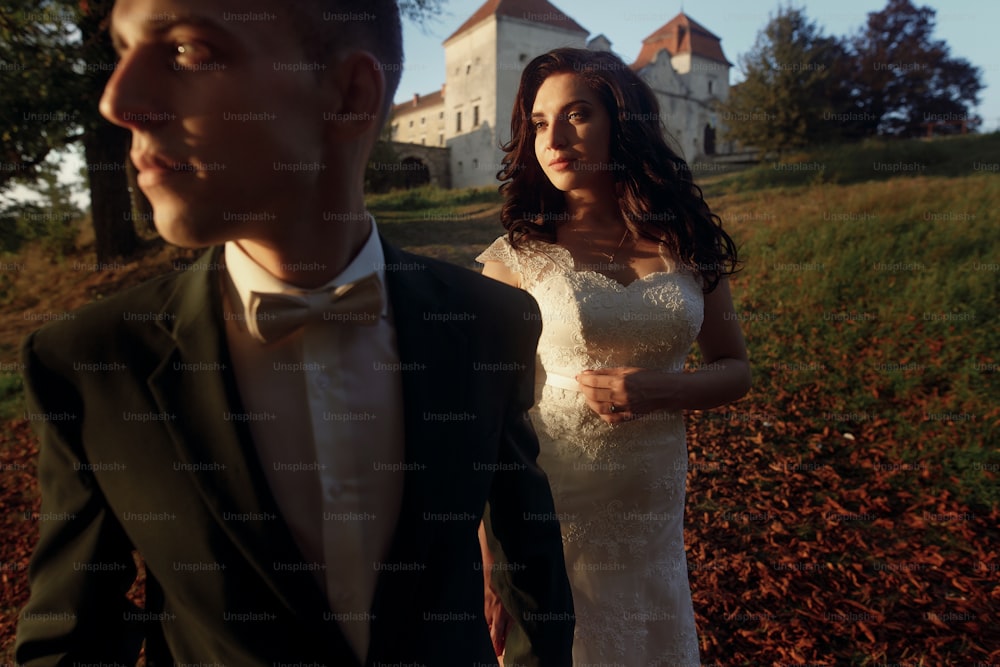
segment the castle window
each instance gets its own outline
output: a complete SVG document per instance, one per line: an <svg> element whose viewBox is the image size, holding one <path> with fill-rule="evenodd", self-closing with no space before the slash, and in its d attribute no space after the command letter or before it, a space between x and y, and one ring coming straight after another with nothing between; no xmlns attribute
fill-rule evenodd
<svg viewBox="0 0 1000 667"><path fill-rule="evenodd" d="M458 171L461 173L463 170L463 163L464 162L460 161L457 163Z"/></svg>
<svg viewBox="0 0 1000 667"><path fill-rule="evenodd" d="M462 132L462 113L460 110L456 115L456 132Z"/></svg>
<svg viewBox="0 0 1000 667"><path fill-rule="evenodd" d="M425 117L421 117L421 125L424 125L426 120L426 118Z"/></svg>
<svg viewBox="0 0 1000 667"><path fill-rule="evenodd" d="M708 93L711 94L713 93L713 83L715 83L711 80L708 80Z"/></svg>
<svg viewBox="0 0 1000 667"><path fill-rule="evenodd" d="M466 70L466 74L469 75L471 71L471 64L467 64Z"/></svg>
<svg viewBox="0 0 1000 667"><path fill-rule="evenodd" d="M524 63L527 61L527 54L523 53L522 53L520 54L519 55L519 62Z"/></svg>
<svg viewBox="0 0 1000 667"><path fill-rule="evenodd" d="M414 125L414 123L412 119L409 122L409 126L411 129Z"/></svg>
<svg viewBox="0 0 1000 667"><path fill-rule="evenodd" d="M439 114L439 119L444 119L444 111L441 111Z"/></svg>
<svg viewBox="0 0 1000 667"><path fill-rule="evenodd" d="M439 144L440 146L444 146L445 144L444 134L442 133L443 134L439 134Z"/></svg>
<svg viewBox="0 0 1000 667"><path fill-rule="evenodd" d="M479 126L480 122L479 110L479 106L475 105L473 108L473 120L472 127L474 128Z"/></svg>
<svg viewBox="0 0 1000 667"><path fill-rule="evenodd" d="M421 143L422 145L426 145L426 137L421 137Z"/></svg>
<svg viewBox="0 0 1000 667"><path fill-rule="evenodd" d="M473 161L472 165L474 169L478 169L479 165L479 163L478 159L473 159Z"/></svg>

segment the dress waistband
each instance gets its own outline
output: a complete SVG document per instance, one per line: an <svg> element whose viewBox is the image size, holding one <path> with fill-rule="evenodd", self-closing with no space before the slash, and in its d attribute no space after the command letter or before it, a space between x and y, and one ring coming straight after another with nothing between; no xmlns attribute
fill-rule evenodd
<svg viewBox="0 0 1000 667"><path fill-rule="evenodd" d="M544 384L572 391L579 391L579 385L573 377L547 371L544 371L545 378L544 380Z"/></svg>

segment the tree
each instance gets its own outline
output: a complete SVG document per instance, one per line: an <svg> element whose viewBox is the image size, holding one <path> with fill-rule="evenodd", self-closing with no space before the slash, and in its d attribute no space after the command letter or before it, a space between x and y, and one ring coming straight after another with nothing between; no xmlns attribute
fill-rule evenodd
<svg viewBox="0 0 1000 667"><path fill-rule="evenodd" d="M21 0L0 1L0 87L4 88L3 143L4 170L0 171L0 189L17 181L33 184L41 176L39 170L49 153L81 141L84 147L98 264L108 263L116 257L130 257L138 246L125 168L129 142L128 132L105 121L96 110L100 96L117 60L104 25L113 0L25 2Z"/></svg>
<svg viewBox="0 0 1000 667"><path fill-rule="evenodd" d="M38 180L38 201L30 201L0 199L0 251L16 252L25 241L39 240L52 260L63 257L74 247L83 213L73 201L75 183L67 183L59 179L60 164L50 159L37 166Z"/></svg>
<svg viewBox="0 0 1000 667"><path fill-rule="evenodd" d="M37 3L3 0L0 4L0 88L3 102L0 106L0 117L3 151L0 172L0 189L16 180L31 182L39 175L38 171L50 151L76 141L82 136L78 101L83 87L81 79L74 70L78 39L73 27L77 15L64 13L50 2Z"/></svg>
<svg viewBox="0 0 1000 667"><path fill-rule="evenodd" d="M839 137L840 126L829 121L839 117L848 104L847 91L843 83L842 70L847 50L837 38L823 36L821 28L807 19L802 9L782 7L758 35L754 47L739 59L745 80L731 89L729 100L722 105L727 137L769 153L793 149Z"/></svg>
<svg viewBox="0 0 1000 667"><path fill-rule="evenodd" d="M405 20L411 20L422 25L427 19L439 16L441 13L441 4L448 0L400 0L398 4L401 16Z"/></svg>
<svg viewBox="0 0 1000 667"><path fill-rule="evenodd" d="M378 139L375 144L366 166L364 181L364 189L366 193L383 193L388 192L394 187L399 187L400 176L399 171L394 169L399 163L399 157L393 144L393 119L391 115L387 119Z"/></svg>
<svg viewBox="0 0 1000 667"><path fill-rule="evenodd" d="M857 67L853 92L858 107L868 119L867 132L905 137L923 135L926 131L926 123L932 121L966 120L974 127L980 119L970 116L970 108L978 104L978 94L982 87L979 69L963 59L950 57L950 50L944 41L931 39L935 24L935 10L928 7L916 7L908 0L890 0L884 10L868 14L867 24L852 41Z"/></svg>
<svg viewBox="0 0 1000 667"><path fill-rule="evenodd" d="M91 211L95 234L97 261L102 266L117 257L130 257L138 247L138 237L135 230L133 210L140 207L133 204L133 195L137 198L141 196L137 187L130 192L127 164L131 138L129 131L110 123L97 112L98 104L104 88L113 71L118 59L112 46L106 20L114 4L113 0L86 0L79 5L85 7L77 24L81 34L81 56L87 66L84 103L87 110L83 141L90 185Z"/></svg>

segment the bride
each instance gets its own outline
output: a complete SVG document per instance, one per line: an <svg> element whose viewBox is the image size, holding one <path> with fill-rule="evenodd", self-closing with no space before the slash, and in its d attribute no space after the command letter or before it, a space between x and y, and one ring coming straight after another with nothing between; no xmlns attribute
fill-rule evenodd
<svg viewBox="0 0 1000 667"><path fill-rule="evenodd" d="M750 373L743 336L735 317L727 278L737 267L736 247L693 183L687 164L664 143L657 100L648 86L612 53L560 48L536 58L524 69L512 114L511 135L500 175L505 202L501 216L506 232L478 257L486 275L529 291L541 306L543 330L538 349L537 405L530 414L541 444L539 463L549 476L559 517L576 613L575 664L602 663L633 667L699 665L699 650L684 553L683 524L687 454L682 410L713 408L741 398L750 388ZM503 566L495 564L483 531L484 572L494 572L486 591L486 612L498 655L513 620L503 611ZM697 341L704 362L695 372L682 371L693 341Z"/></svg>

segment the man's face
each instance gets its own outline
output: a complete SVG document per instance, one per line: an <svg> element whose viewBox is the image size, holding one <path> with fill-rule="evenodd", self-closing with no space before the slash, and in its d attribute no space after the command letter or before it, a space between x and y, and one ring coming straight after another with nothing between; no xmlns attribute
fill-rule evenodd
<svg viewBox="0 0 1000 667"><path fill-rule="evenodd" d="M153 206L155 223L163 238L180 246L199 247L236 239L278 239L304 214L325 167L324 111L338 102L318 82L327 65L308 61L300 39L282 3L259 0L117 0L113 11L111 33L121 59L103 94L99 110L109 120L132 131L131 156L139 171L138 184Z"/></svg>

